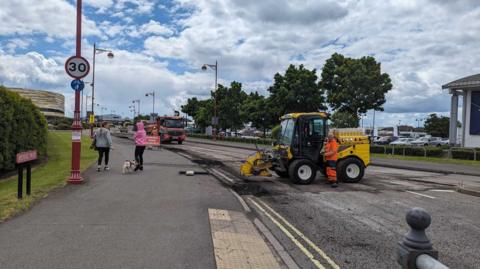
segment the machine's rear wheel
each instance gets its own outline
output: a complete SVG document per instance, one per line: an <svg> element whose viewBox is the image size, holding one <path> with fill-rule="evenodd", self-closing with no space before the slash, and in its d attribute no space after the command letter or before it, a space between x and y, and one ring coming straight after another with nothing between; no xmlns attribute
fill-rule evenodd
<svg viewBox="0 0 480 269"><path fill-rule="evenodd" d="M363 179L365 168L364 164L359 160L355 158L349 158L342 160L337 163L337 173L338 179L344 182L349 183L354 183L358 182Z"/></svg>
<svg viewBox="0 0 480 269"><path fill-rule="evenodd" d="M180 140L177 141L178 144L182 144L184 142Z"/></svg>
<svg viewBox="0 0 480 269"><path fill-rule="evenodd" d="M314 163L309 160L304 159L300 159L292 162L289 167L288 172L289 170L289 176L293 183L300 184L304 185L309 184L315 179L316 175L317 169Z"/></svg>

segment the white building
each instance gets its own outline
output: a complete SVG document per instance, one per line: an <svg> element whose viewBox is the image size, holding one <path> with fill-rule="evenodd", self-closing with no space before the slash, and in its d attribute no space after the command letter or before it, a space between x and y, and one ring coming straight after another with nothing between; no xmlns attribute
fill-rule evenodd
<svg viewBox="0 0 480 269"><path fill-rule="evenodd" d="M462 78L446 84L441 87L444 89L448 89L451 96L450 129L449 133L450 143L454 145L457 137L458 100L459 95L463 97L462 112L462 125L460 129L461 146L468 147L480 147L480 74L476 74L468 77Z"/></svg>

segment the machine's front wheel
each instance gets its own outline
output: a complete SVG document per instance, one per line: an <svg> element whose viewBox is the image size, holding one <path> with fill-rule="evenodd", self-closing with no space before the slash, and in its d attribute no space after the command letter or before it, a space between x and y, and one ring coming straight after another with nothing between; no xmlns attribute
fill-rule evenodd
<svg viewBox="0 0 480 269"><path fill-rule="evenodd" d="M340 160L337 164L337 173L338 179L344 182L349 183L356 183L363 179L365 168L364 164L359 160L355 158L346 158L348 159Z"/></svg>
<svg viewBox="0 0 480 269"><path fill-rule="evenodd" d="M182 144L184 142L182 140L178 140L177 142L178 144Z"/></svg>
<svg viewBox="0 0 480 269"><path fill-rule="evenodd" d="M315 179L317 170L316 165L309 160L304 159L300 159L292 162L289 166L289 176L293 183L300 184L304 185L309 184Z"/></svg>

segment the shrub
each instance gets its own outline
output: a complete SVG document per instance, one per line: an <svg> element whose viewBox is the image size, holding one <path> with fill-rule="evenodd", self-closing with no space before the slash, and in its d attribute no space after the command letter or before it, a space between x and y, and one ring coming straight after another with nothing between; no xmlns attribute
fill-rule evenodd
<svg viewBox="0 0 480 269"><path fill-rule="evenodd" d="M418 147L396 146L394 147L389 145L385 146L375 145L371 145L370 151L373 153L401 155L410 156L423 156L432 157L441 157L443 154L443 149L436 147Z"/></svg>
<svg viewBox="0 0 480 269"><path fill-rule="evenodd" d="M384 154L385 152L385 146L373 145L371 145L370 150L371 153L377 153Z"/></svg>
<svg viewBox="0 0 480 269"><path fill-rule="evenodd" d="M452 157L454 159L473 160L475 159L473 150L468 150L456 149L451 151ZM477 150L477 160L480 159L480 151Z"/></svg>
<svg viewBox="0 0 480 269"><path fill-rule="evenodd" d="M45 156L46 152L47 130L47 123L43 115L40 111L29 99L23 98L16 93L7 90L0 85L0 171L9 170L15 168L15 157L16 153L28 150L36 149L40 157Z"/></svg>
<svg viewBox="0 0 480 269"><path fill-rule="evenodd" d="M48 121L51 126L52 129L57 130L70 130L73 123L73 119L72 118L62 117L50 117Z"/></svg>

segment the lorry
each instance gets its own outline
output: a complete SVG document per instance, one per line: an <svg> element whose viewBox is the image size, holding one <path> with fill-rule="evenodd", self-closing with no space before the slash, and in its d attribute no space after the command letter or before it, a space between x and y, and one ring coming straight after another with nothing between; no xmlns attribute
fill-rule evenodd
<svg viewBox="0 0 480 269"><path fill-rule="evenodd" d="M248 158L240 168L240 173L245 176L270 176L270 171L274 171L278 176L288 178L295 184L310 184L316 177L318 170L325 175L326 165L323 149L325 140L330 130L339 142L337 166L337 176L340 181L352 183L359 182L363 178L366 168L370 162L370 139L359 130L351 129L328 129L328 114L323 112L310 112L308 113L290 113L281 117L281 132L271 150L259 150Z"/></svg>
<svg viewBox="0 0 480 269"><path fill-rule="evenodd" d="M156 131L160 137L161 143L169 143L175 140L178 144L182 144L184 140L185 142L186 136L185 125L184 123L185 121L183 117L177 116L160 116L156 118L155 124L149 126L147 132L151 133Z"/></svg>

